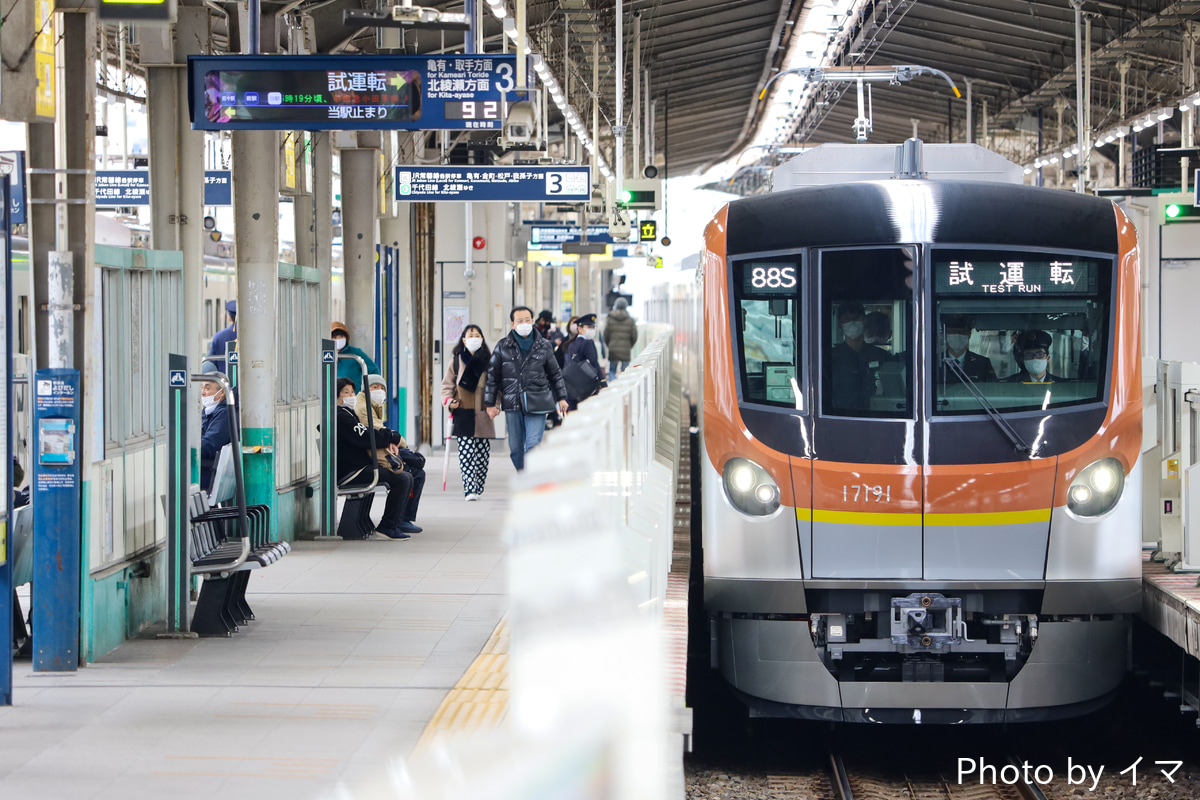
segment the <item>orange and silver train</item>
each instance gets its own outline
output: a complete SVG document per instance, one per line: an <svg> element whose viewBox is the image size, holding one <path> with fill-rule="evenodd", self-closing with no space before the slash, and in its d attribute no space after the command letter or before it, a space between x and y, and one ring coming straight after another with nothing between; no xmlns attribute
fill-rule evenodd
<svg viewBox="0 0 1200 800"><path fill-rule="evenodd" d="M816 167L792 166L795 188L776 191L728 203L707 227L699 271L703 297L702 460L704 606L711 622L712 661L754 714L851 722L938 723L1037 721L1086 713L1104 703L1124 678L1132 617L1140 608L1141 477L1141 398L1137 235L1129 219L1111 200L1020 185L1020 168L977 170L991 155L971 145L926 146L924 173L911 140L894 176L849 183L832 175L870 170L827 169L832 162L865 157L867 145L811 154Z"/></svg>

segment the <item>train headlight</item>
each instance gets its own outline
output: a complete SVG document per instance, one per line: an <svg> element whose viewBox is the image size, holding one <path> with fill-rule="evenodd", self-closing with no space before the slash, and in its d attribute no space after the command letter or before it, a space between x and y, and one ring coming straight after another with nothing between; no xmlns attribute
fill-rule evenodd
<svg viewBox="0 0 1200 800"><path fill-rule="evenodd" d="M1083 517L1095 517L1105 514L1115 506L1122 493L1125 477L1124 470L1120 462L1114 458L1104 458L1093 463L1081 471L1068 488L1068 508L1073 514Z"/></svg>
<svg viewBox="0 0 1200 800"><path fill-rule="evenodd" d="M774 480L767 471L754 462L741 458L734 458L729 460L725 466L723 475L726 492L734 507L746 514L757 516L766 516L775 512L780 506L780 491Z"/></svg>

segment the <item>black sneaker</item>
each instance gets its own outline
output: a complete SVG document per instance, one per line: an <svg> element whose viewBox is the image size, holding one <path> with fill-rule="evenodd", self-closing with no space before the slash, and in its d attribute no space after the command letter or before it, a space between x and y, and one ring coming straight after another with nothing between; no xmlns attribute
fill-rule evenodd
<svg viewBox="0 0 1200 800"><path fill-rule="evenodd" d="M419 533L423 531L422 528L411 521L401 521L397 526L398 530L407 534Z"/></svg>

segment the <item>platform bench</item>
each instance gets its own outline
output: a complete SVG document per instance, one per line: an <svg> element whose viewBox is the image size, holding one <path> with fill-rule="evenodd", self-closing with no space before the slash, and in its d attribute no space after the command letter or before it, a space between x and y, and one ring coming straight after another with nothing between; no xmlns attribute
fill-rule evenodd
<svg viewBox="0 0 1200 800"><path fill-rule="evenodd" d="M237 536L238 509L224 507L210 508L207 494L194 484L189 490L191 573L205 577L191 624L191 631L201 636L231 636L243 624L255 618L245 596L251 570L268 567L291 551L289 543L270 541L270 509L266 506L247 506L249 536Z"/></svg>

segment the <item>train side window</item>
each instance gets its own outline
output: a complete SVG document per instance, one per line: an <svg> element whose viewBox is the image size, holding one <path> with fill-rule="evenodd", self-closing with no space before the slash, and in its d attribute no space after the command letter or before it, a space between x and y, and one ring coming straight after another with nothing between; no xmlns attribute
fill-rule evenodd
<svg viewBox="0 0 1200 800"><path fill-rule="evenodd" d="M825 415L884 418L912 418L913 412L912 284L915 253L911 248L894 247L851 250L830 250L821 253L821 368L822 410Z"/></svg>
<svg viewBox="0 0 1200 800"><path fill-rule="evenodd" d="M741 375L742 396L745 402L803 409L802 399L798 398L800 378L799 366L800 332L798 315L801 287L799 261L793 257L789 259L768 259L738 262L734 266L734 294L736 306L735 342Z"/></svg>

